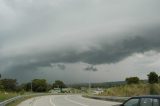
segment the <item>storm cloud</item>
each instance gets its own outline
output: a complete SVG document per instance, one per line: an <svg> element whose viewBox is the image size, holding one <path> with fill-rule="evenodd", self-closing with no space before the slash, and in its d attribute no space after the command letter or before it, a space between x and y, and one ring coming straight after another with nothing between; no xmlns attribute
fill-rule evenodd
<svg viewBox="0 0 160 106"><path fill-rule="evenodd" d="M41 68L49 67L53 67L52 63L61 70L67 70L66 64L70 63L73 64L83 62L92 66L87 68L89 70L98 71L93 66L104 64L115 64L122 61L136 53L144 53L150 51L154 51L159 52L160 48L160 17L159 10L160 8L158 4L160 3L158 0L152 1L140 0L130 1L126 0L120 1L112 0L114 1L102 0L92 0L88 1L84 0L68 0L52 1L48 0L42 1L44 0L11 0L13 1L5 0L1 0L0 3L0 62L0 68L1 72L9 74L24 72L27 73L33 72L40 71ZM84 69L83 67L80 68Z"/></svg>
<svg viewBox="0 0 160 106"><path fill-rule="evenodd" d="M93 66L89 66L84 69L87 71L98 71L98 69L92 65Z"/></svg>
<svg viewBox="0 0 160 106"><path fill-rule="evenodd" d="M142 36L140 36L126 37L121 40L118 40L112 44L107 44L107 42L105 42L101 41L98 45L100 46L98 47L92 47L87 50L83 52L80 52L76 49L72 49L68 48L68 50L65 50L57 53L52 51L44 54L38 55L32 55L32 53L27 55L18 56L11 58L9 58L7 62L9 61L11 63L11 67L12 69L21 70L27 70L31 68L35 69L38 67L45 67L50 66L51 63L69 63L82 62L95 65L108 63L106 64L115 63L121 61L127 57L130 56L135 53L143 53L152 50L158 51L159 53L160 45L160 37L159 35L160 33L158 29L156 30L149 30L149 33L147 29L142 33L141 32L139 33L144 35ZM62 69L62 68L65 69L65 66L61 64L57 64L56 66Z"/></svg>
<svg viewBox="0 0 160 106"><path fill-rule="evenodd" d="M54 68L58 68L62 70L65 70L66 68L67 67L63 64L57 63L59 64L52 64L50 65Z"/></svg>

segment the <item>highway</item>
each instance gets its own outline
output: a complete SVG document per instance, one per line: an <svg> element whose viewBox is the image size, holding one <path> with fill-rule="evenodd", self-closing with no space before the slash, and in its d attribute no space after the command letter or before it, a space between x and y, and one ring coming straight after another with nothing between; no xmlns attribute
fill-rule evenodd
<svg viewBox="0 0 160 106"><path fill-rule="evenodd" d="M99 100L85 98L80 95L51 95L49 96L44 96L32 98L25 101L19 104L18 106L113 106L119 104L118 102L103 101Z"/></svg>

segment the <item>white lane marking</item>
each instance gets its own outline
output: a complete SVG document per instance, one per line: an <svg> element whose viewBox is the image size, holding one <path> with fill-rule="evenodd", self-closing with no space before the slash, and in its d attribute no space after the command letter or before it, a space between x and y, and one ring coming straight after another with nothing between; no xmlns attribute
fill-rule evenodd
<svg viewBox="0 0 160 106"><path fill-rule="evenodd" d="M52 106L56 106L54 102L53 103L54 97L52 99L50 96L50 103Z"/></svg>
<svg viewBox="0 0 160 106"><path fill-rule="evenodd" d="M31 99L30 103L29 101L29 106L33 106L33 103L35 98L34 98L32 99Z"/></svg>
<svg viewBox="0 0 160 106"><path fill-rule="evenodd" d="M65 100L66 100L75 104L77 104L83 106L88 106L90 105L83 104L79 102L69 99L68 96L65 96Z"/></svg>
<svg viewBox="0 0 160 106"><path fill-rule="evenodd" d="M34 106L36 102L36 100L39 98L34 98L30 100L32 101L28 104L31 106Z"/></svg>

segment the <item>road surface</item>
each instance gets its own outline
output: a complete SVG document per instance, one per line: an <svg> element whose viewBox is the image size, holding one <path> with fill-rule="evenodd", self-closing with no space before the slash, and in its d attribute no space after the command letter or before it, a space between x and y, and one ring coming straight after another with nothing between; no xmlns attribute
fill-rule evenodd
<svg viewBox="0 0 160 106"><path fill-rule="evenodd" d="M79 95L51 95L49 96L44 96L32 98L25 101L18 105L19 106L113 106L119 104L118 102L103 101L99 100L84 98Z"/></svg>

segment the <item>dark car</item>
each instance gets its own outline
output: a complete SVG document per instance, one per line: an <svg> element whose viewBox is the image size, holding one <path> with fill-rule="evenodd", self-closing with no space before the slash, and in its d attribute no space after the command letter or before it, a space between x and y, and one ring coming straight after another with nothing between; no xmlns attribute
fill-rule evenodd
<svg viewBox="0 0 160 106"><path fill-rule="evenodd" d="M127 100L122 104L119 106L160 106L160 95L155 96L151 95L147 96L143 96L131 97L131 98Z"/></svg>

